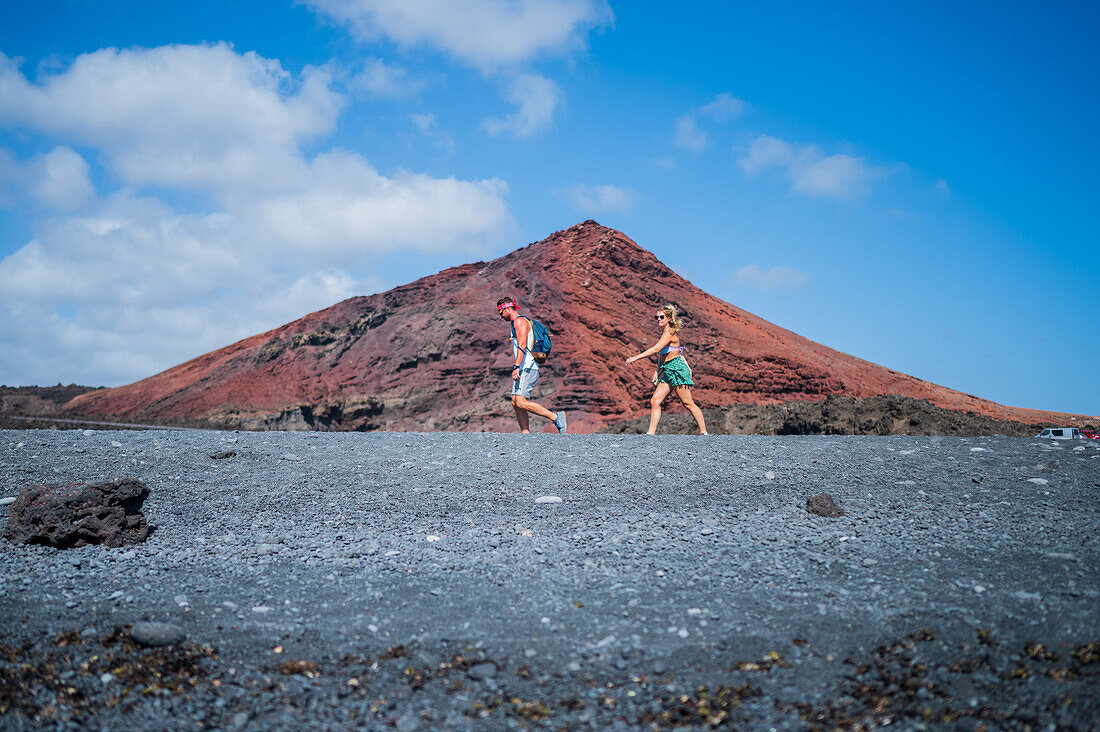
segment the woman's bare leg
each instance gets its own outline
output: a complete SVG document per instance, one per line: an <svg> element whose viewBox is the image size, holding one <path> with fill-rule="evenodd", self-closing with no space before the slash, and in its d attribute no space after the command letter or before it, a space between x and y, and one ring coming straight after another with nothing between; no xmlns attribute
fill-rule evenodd
<svg viewBox="0 0 1100 732"><path fill-rule="evenodd" d="M669 384L663 382L658 384L651 399L651 415L649 428L647 434L655 436L657 427L661 417L662 412L661 405L669 393L670 388Z"/></svg>
<svg viewBox="0 0 1100 732"><path fill-rule="evenodd" d="M683 405L694 417L701 434L708 434L705 424L703 415L699 407L695 404L691 395L690 388L686 386L678 386L675 391L677 397Z"/></svg>

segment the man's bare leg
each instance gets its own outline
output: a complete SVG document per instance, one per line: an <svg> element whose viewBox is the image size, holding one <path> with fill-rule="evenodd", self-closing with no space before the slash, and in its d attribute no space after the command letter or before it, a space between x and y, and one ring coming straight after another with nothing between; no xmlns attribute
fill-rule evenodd
<svg viewBox="0 0 1100 732"><path fill-rule="evenodd" d="M647 434L654 436L662 414L662 404L665 398L667 398L670 388L669 384L663 382L658 384L651 399L651 415L649 428Z"/></svg>
<svg viewBox="0 0 1100 732"><path fill-rule="evenodd" d="M521 396L513 396L513 405L516 410L517 418L520 418L521 410L524 410L521 420L521 425L527 421L527 412L543 417L552 422L556 419L555 414L537 403Z"/></svg>
<svg viewBox="0 0 1100 732"><path fill-rule="evenodd" d="M519 424L521 433L529 433L529 416L527 411L519 406L516 400L522 397L513 397L512 401L517 420Z"/></svg>

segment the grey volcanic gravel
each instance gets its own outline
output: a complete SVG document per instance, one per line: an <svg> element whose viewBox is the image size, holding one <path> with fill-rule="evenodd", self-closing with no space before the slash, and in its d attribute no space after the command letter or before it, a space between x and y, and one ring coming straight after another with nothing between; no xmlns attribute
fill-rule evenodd
<svg viewBox="0 0 1100 732"><path fill-rule="evenodd" d="M145 543L120 549L91 546L67 550L9 544L0 547L0 725L5 729L59 728L452 729L719 727L797 729L859 726L1089 729L1099 717L1100 633L1100 445L1010 438L898 437L675 437L554 435L31 431L0 431L0 495L14 495L23 484L137 477L153 490L143 509L154 531ZM131 641L128 626L145 621L173 624L188 640L161 648L142 648ZM827 492L846 512L837 519L807 514L806 499Z"/></svg>

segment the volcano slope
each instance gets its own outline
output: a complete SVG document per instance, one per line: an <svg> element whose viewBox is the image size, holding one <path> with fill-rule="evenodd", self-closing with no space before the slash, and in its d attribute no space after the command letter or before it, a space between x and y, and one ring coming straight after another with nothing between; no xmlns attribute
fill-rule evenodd
<svg viewBox="0 0 1100 732"><path fill-rule="evenodd" d="M462 265L377 295L352 298L266 333L256 335L133 384L78 396L68 404L69 415L117 421L257 429L434 430L515 429L507 399L511 354L506 344L507 330L493 307L500 296L518 295L522 310L542 319L554 332L554 353L542 372L537 398L570 413L571 431L586 432L645 413L652 388L647 367L623 368L623 358L653 343L651 309L670 301L684 313L684 339L698 383L697 400L704 407L820 400L831 393L861 398L894 393L928 401L938 407L1020 422L1064 421L1064 415L1007 407L929 383L836 351L778 327L696 288L623 234L589 220L490 262Z"/></svg>
<svg viewBox="0 0 1100 732"><path fill-rule="evenodd" d="M153 489L142 510L156 530L143 544L118 549L5 545L0 552L0 728L37 729L667 729L1029 729L1090 730L1100 716L1100 540L1100 446L1012 438L549 435L250 432L67 432L0 430L0 485L102 479L126 469ZM143 620L173 623L189 637L184 645L141 650L130 641L126 626ZM810 515L805 499L826 490L846 513L837 519Z"/></svg>

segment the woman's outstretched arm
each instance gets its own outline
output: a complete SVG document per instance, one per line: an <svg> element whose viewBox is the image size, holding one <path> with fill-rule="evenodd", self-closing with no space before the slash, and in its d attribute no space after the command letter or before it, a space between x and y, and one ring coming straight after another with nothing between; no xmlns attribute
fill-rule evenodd
<svg viewBox="0 0 1100 732"><path fill-rule="evenodd" d="M626 359L626 364L654 355L665 346L671 343L672 335L667 329L655 345L643 352Z"/></svg>

